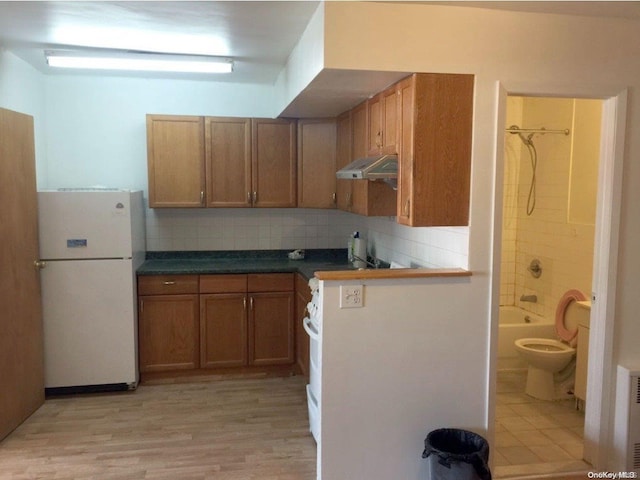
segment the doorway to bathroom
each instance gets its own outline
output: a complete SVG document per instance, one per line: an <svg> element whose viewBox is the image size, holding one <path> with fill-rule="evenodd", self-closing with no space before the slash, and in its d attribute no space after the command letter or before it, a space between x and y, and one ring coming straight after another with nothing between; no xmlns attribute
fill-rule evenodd
<svg viewBox="0 0 640 480"><path fill-rule="evenodd" d="M586 404L586 365L589 330L589 312L593 278L603 101L596 99L520 96L507 96L504 147L501 249L497 370L493 464L496 477L582 471L590 466L584 462L584 427ZM584 312L577 311L567 328L581 331L581 361L577 372L575 358L554 377L557 396L554 400L542 400L525 393L528 365L515 348L514 341L519 338L557 338L555 326L556 308L566 292L576 290L582 294Z"/></svg>

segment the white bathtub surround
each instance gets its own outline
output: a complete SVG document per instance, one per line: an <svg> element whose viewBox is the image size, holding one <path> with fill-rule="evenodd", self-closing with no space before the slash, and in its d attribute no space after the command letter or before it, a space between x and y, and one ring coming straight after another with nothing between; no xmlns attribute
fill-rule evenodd
<svg viewBox="0 0 640 480"><path fill-rule="evenodd" d="M508 97L506 125L516 124L522 127L556 129L570 129L571 135L536 134L533 139L538 156L536 172L536 208L530 216L526 213L532 170L529 153L517 135L505 134L505 157L501 289L500 298L501 305L514 305L547 318L552 318L559 299L569 289L577 288L585 292L591 291L595 221L595 188L597 181L597 165L599 152L600 124L599 101L580 99L528 97ZM527 269L533 258L539 259L543 270L540 278L533 278ZM539 298L536 303L520 302L519 297L534 294Z"/></svg>
<svg viewBox="0 0 640 480"><path fill-rule="evenodd" d="M499 314L498 357L498 371L517 370L526 370L527 364L523 358L518 353L515 346L515 341L522 338L556 338L555 329L553 321L515 307L501 306ZM525 319L529 319L528 323Z"/></svg>

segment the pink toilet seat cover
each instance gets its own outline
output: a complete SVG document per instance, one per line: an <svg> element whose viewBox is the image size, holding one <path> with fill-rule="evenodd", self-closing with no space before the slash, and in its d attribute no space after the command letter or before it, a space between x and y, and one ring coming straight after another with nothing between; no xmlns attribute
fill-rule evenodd
<svg viewBox="0 0 640 480"><path fill-rule="evenodd" d="M577 343L577 328L574 330L568 330L564 324L566 310L571 303L575 301L582 301L586 300L586 296L581 291L573 289L566 292L560 300L557 307L555 321L556 331L560 338L570 344L570 346L575 347Z"/></svg>

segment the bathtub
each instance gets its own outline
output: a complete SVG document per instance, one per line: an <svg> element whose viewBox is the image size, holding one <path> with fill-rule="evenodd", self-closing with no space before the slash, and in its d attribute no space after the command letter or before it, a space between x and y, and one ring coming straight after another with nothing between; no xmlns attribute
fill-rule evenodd
<svg viewBox="0 0 640 480"><path fill-rule="evenodd" d="M501 306L499 310L498 358L497 366L498 370L526 369L528 365L521 358L515 348L514 344L515 340L522 338L557 338L554 322L516 307L512 306ZM531 321L527 323L525 319L526 316Z"/></svg>

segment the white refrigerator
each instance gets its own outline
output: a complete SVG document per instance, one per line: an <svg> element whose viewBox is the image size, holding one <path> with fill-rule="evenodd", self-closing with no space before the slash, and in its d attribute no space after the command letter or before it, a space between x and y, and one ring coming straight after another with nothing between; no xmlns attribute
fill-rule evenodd
<svg viewBox="0 0 640 480"><path fill-rule="evenodd" d="M38 191L40 258L44 263L41 273L43 312L45 372L45 390L49 393L120 390L136 388L139 379L137 346L138 340L137 329L136 270L144 260L145 249L144 209L142 192L113 189L62 189Z"/></svg>

